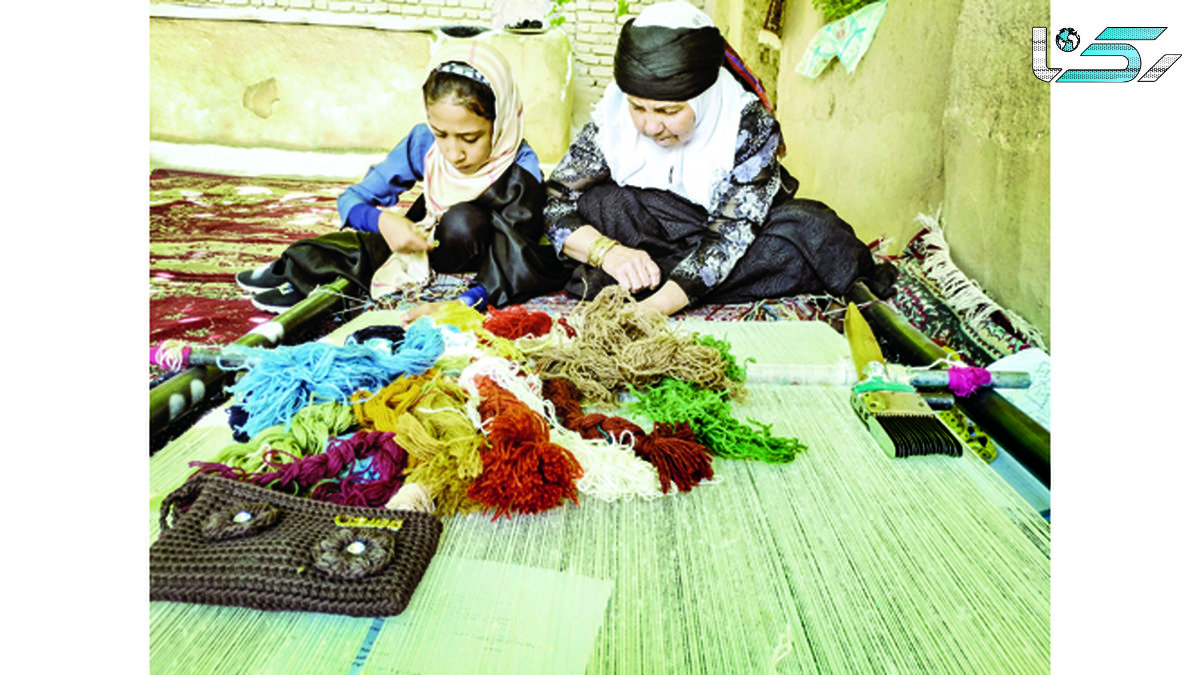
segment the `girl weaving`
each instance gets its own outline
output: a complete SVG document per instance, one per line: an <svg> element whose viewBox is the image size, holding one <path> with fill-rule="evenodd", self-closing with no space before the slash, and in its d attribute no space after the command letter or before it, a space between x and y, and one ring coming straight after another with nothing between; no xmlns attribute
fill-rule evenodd
<svg viewBox="0 0 1200 675"><path fill-rule="evenodd" d="M548 181L546 209L547 235L562 259L582 262L565 288L573 295L590 298L602 288L617 283L634 293L643 306L669 314L693 304L748 301L813 292L844 293L855 279L863 279L876 294L887 298L896 273L891 265L876 266L867 247L855 237L853 229L823 203L792 199L797 185L777 161L782 142L778 121L754 91L757 87L707 16L685 1L654 4L622 28L614 59L614 81Z"/></svg>
<svg viewBox="0 0 1200 675"><path fill-rule="evenodd" d="M540 244L544 195L538 157L525 141L521 99L509 65L502 54L486 44L471 40L451 40L436 51L423 90L427 123L418 125L359 183L348 188L337 200L343 230L292 244L276 262L237 274L238 285L255 292L253 303L265 311L282 312L305 298L313 289L342 275L374 297L422 283L435 271L445 273L476 272L472 285L457 299L473 306L487 304L500 307L560 289L568 277L551 248ZM420 180L425 190L405 215L386 210ZM404 321L437 310L438 302L410 309Z"/></svg>

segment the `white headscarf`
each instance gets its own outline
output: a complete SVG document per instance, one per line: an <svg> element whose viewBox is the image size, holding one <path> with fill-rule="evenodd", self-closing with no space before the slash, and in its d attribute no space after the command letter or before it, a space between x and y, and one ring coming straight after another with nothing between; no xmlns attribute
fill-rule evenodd
<svg viewBox="0 0 1200 675"><path fill-rule="evenodd" d="M733 169L742 109L757 97L743 88L728 70L721 67L715 84L687 102L695 116L695 131L688 141L671 148L664 148L639 132L634 125L627 97L613 81L593 111L592 119L598 127L597 140L614 179L618 185L668 190L711 211L714 187ZM676 1L650 6L633 22L635 26L653 25L678 29L709 27L714 25L709 17L687 2Z"/></svg>

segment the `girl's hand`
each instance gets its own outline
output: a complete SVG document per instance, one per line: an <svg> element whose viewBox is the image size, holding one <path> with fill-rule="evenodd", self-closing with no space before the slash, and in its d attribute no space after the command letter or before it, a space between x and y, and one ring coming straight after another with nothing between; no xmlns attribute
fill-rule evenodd
<svg viewBox="0 0 1200 675"><path fill-rule="evenodd" d="M660 269L647 252L621 245L616 245L606 253L600 267L615 279L624 288L633 293L649 288L656 288L660 281Z"/></svg>
<svg viewBox="0 0 1200 675"><path fill-rule="evenodd" d="M388 211L381 211L378 223L380 232L393 252L412 253L431 250L435 247L425 236L416 224L404 217Z"/></svg>

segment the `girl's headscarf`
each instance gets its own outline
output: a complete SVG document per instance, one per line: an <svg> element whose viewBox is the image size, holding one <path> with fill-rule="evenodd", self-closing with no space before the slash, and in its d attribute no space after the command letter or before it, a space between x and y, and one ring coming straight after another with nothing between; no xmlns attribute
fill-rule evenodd
<svg viewBox="0 0 1200 675"><path fill-rule="evenodd" d="M463 175L438 150L435 143L425 156L425 190L427 209L437 218L453 205L476 198L495 182L514 162L524 134L523 105L509 63L501 53L491 46L475 40L451 39L435 50L427 75L445 64L452 62L466 63L485 79L495 96L496 118L493 122L491 155L483 167L470 176Z"/></svg>
<svg viewBox="0 0 1200 675"><path fill-rule="evenodd" d="M668 190L711 211L714 187L732 170L742 110L754 97L723 66L725 42L709 17L689 3L679 0L651 6L623 27L614 60L614 82L609 84L592 117L598 128L597 139L614 181L620 185ZM657 101L686 101L695 113L695 130L688 142L665 149L637 131L631 116L626 94Z"/></svg>
<svg viewBox="0 0 1200 675"><path fill-rule="evenodd" d="M496 117L493 121L491 153L486 163L471 176L464 175L432 144L425 157L424 193L428 218L418 226L429 227L452 206L475 199L490 187L514 162L524 134L523 110L519 92L509 64L502 54L489 45L474 40L452 39L435 50L427 75L449 63L466 63L474 71L454 66L451 72L468 77L481 77L494 93ZM387 294L423 287L434 279L427 252L393 252L373 275L370 290L372 298L378 299Z"/></svg>

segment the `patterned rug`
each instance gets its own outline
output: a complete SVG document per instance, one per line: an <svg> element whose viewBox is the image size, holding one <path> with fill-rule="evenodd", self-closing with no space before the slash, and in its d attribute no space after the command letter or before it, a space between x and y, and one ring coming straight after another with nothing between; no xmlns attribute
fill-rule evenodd
<svg viewBox="0 0 1200 675"><path fill-rule="evenodd" d="M150 174L149 238L150 244L150 345L176 339L200 346L226 346L273 316L257 310L234 280L235 273L275 260L291 242L337 230L336 199L349 183L317 180L228 176L159 169ZM899 258L891 259L900 269L897 294L888 303L938 344L961 354L966 362L980 366L1031 346L1042 346L1041 338L1014 315L981 299L982 291L954 304L946 289L948 283L966 287L972 283L953 267L935 221L912 240ZM832 296L814 295L730 305L700 306L681 313L680 318L725 321L818 320L840 329L843 305ZM364 301L361 307L390 309L404 303L452 298L466 288L469 276L440 274L431 286L409 297L386 299L378 304ZM527 309L562 317L576 305L576 301L561 292L526 302ZM169 375L149 365L152 386ZM335 326L343 317L330 319Z"/></svg>
<svg viewBox="0 0 1200 675"><path fill-rule="evenodd" d="M969 365L984 367L999 359L1033 347L1049 352L1042 334L1017 314L994 302L979 285L958 269L951 259L950 250L942 234L941 224L937 217L920 214L917 219L924 226L907 245L902 255L893 261L900 271L896 294L888 303L915 327L940 346L959 355Z"/></svg>
<svg viewBox="0 0 1200 675"><path fill-rule="evenodd" d="M233 279L236 273L275 259L294 240L337 230L336 198L346 185L327 182L234 177L157 169L150 176L149 237L150 345L173 339L206 346L227 345L272 317L256 309Z"/></svg>

